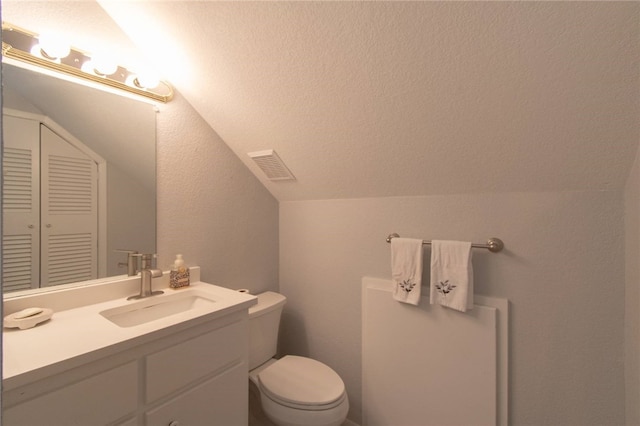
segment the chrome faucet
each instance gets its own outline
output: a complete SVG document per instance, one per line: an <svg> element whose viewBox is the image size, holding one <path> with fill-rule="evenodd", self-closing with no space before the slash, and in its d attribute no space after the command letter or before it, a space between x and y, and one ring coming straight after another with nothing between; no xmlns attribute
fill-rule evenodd
<svg viewBox="0 0 640 426"><path fill-rule="evenodd" d="M133 276L137 275L138 271L138 261L137 257L139 257L139 252L132 250L114 249L115 252L123 253L127 253L127 263L118 263L118 267L127 266L127 276Z"/></svg>
<svg viewBox="0 0 640 426"><path fill-rule="evenodd" d="M135 254L133 255L141 257L141 268L140 272L141 278L140 294L128 297L127 300L140 299L165 293L162 291L152 291L152 282L153 278L158 278L163 276L162 270L158 269L152 269L152 260L155 255L151 254Z"/></svg>

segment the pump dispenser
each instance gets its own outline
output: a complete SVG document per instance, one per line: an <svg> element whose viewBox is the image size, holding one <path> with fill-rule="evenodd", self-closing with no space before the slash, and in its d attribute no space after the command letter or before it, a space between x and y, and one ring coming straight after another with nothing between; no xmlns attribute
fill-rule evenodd
<svg viewBox="0 0 640 426"><path fill-rule="evenodd" d="M170 288L178 288L188 286L190 285L190 278L189 269L185 265L182 254L177 254L174 263L171 268L170 275Z"/></svg>

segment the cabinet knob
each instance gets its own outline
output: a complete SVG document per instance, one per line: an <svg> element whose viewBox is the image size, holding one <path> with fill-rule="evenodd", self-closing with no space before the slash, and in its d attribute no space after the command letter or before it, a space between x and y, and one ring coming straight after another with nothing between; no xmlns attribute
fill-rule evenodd
<svg viewBox="0 0 640 426"><path fill-rule="evenodd" d="M180 422L176 420L172 421L171 421L168 426L181 426Z"/></svg>

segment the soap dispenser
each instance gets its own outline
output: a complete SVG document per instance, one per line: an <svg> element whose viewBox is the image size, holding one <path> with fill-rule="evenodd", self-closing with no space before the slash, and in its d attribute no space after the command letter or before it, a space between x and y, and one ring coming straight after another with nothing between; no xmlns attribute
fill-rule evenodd
<svg viewBox="0 0 640 426"><path fill-rule="evenodd" d="M182 254L177 254L174 263L171 268L170 275L170 288L177 288L185 287L190 285L190 278L189 269L185 265Z"/></svg>

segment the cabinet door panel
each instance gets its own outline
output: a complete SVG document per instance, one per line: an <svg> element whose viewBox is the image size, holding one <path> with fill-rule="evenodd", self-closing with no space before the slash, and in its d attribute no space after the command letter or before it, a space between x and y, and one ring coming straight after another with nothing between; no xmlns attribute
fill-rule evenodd
<svg viewBox="0 0 640 426"><path fill-rule="evenodd" d="M3 154L3 233L2 284L5 292L39 287L40 225L40 142L39 122L3 115L3 135L4 139Z"/></svg>
<svg viewBox="0 0 640 426"><path fill-rule="evenodd" d="M6 426L32 426L36 425L59 426L80 426L105 425L135 411L138 404L138 385L137 362L132 362L99 374L69 386L62 388L13 407L3 410L2 424Z"/></svg>
<svg viewBox="0 0 640 426"><path fill-rule="evenodd" d="M246 371L246 364L241 364L195 387L146 414L146 426L165 426L175 422L181 426L246 426L248 422L248 377Z"/></svg>
<svg viewBox="0 0 640 426"><path fill-rule="evenodd" d="M247 334L247 321L234 323L160 351L147 357L146 368L146 386L147 392L146 401L151 402L183 387L196 380L211 374L220 369L235 362L243 361L242 354L246 357L248 341ZM247 368L246 359L243 365Z"/></svg>
<svg viewBox="0 0 640 426"><path fill-rule="evenodd" d="M41 247L42 252L41 263L41 286L50 286L93 279L97 278L98 190L98 168L96 163L84 153L42 124L41 129L41 168L42 172L41 193L42 206L41 213L42 218Z"/></svg>

